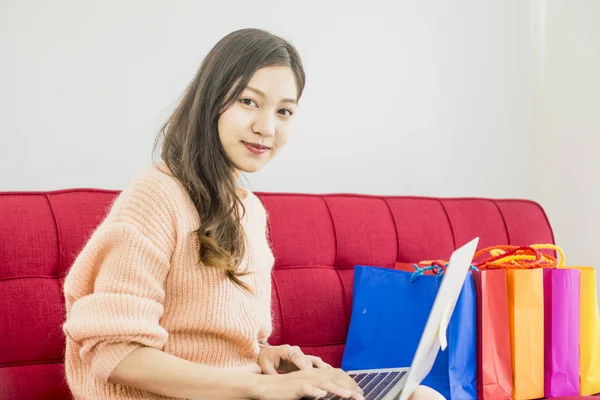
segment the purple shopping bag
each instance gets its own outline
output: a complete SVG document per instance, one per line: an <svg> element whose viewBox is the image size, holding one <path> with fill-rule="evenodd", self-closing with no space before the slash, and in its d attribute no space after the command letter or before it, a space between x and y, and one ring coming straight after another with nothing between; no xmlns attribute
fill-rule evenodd
<svg viewBox="0 0 600 400"><path fill-rule="evenodd" d="M550 398L564 396L574 396L579 395L580 387L579 375L580 361L580 353L579 349L580 339L580 271L576 269L550 268L552 269L544 269L544 308L545 332L544 336L545 350L545 397Z"/></svg>

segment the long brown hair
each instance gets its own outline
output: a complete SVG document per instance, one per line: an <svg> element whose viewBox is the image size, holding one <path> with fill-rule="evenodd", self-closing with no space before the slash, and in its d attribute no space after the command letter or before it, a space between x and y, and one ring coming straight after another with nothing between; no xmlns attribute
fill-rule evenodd
<svg viewBox="0 0 600 400"><path fill-rule="evenodd" d="M233 283L247 290L248 286L239 278L246 273L237 269L246 251L245 237L240 221L245 209L238 194L234 171L235 166L225 153L218 134L218 118L241 94L256 71L262 67L275 66L289 66L295 75L299 99L304 89L305 75L298 52L290 43L281 38L259 29L243 29L231 33L220 40L204 59L195 77L187 88L174 112L161 129L154 145L155 154L162 142L161 157L171 172L184 186L199 214L200 226L194 233L198 236L200 247L199 261L206 266L222 269Z"/></svg>

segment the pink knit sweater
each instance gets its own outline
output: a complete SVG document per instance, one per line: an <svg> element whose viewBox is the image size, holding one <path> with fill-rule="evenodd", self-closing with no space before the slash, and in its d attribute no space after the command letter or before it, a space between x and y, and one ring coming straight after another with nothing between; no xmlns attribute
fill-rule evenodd
<svg viewBox="0 0 600 400"><path fill-rule="evenodd" d="M199 225L199 216L183 187L168 171L163 163L145 170L118 196L106 218L93 233L69 272L64 285L67 319L63 328L67 338L65 367L68 383L76 399L160 399L164 397L129 387L108 383L107 379L116 366L132 351L141 346L152 347L190 361L223 368L242 368L254 372L261 372L256 362L259 351L258 340L268 338L271 332L271 271L274 259L266 238L266 212L259 199L250 191L244 200L247 215L241 220L247 236L247 254L240 268L252 272L242 278L254 291L250 294L234 286L221 270L198 264L199 244L193 232Z"/></svg>

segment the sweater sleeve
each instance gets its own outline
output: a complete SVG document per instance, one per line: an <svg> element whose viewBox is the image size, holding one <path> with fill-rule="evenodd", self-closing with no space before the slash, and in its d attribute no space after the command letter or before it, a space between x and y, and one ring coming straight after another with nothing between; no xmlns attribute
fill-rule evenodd
<svg viewBox="0 0 600 400"><path fill-rule="evenodd" d="M92 373L96 378L106 382L114 368L131 352L141 346L145 346L160 349L166 344L168 333L159 323L164 311L165 291L164 284L170 268L170 260L174 244L172 218L153 185L147 183L123 193L117 200L107 218L94 233L76 260L65 281L65 296L67 303L67 319L63 327L66 336L79 346L79 354L82 363L88 364Z"/></svg>

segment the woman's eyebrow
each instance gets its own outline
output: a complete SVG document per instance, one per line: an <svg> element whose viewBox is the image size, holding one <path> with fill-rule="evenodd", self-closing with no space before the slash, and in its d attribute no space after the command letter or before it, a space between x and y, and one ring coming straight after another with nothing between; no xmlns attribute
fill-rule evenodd
<svg viewBox="0 0 600 400"><path fill-rule="evenodd" d="M264 98L266 98L267 97L264 92L263 92L258 89L248 86L245 88L251 91ZM297 104L297 101L293 99L285 98L287 99L282 99L281 102L285 102L295 104Z"/></svg>

